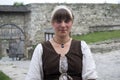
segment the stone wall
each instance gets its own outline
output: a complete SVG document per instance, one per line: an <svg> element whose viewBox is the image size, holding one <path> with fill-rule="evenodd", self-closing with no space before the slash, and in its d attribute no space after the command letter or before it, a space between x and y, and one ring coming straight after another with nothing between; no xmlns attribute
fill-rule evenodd
<svg viewBox="0 0 120 80"><path fill-rule="evenodd" d="M52 28L50 21L51 17L51 13L54 7L58 5L65 5L69 7L73 10L74 18L75 16L74 23L72 29L72 35L78 35L85 34L91 32L97 31L110 30L120 30L120 4L64 4L66 3L58 4L51 4L46 3L46 4L35 3L33 4L27 4L26 7L32 12L26 13L21 13L9 12L1 13L0 11L0 25L5 24L13 23L14 24L21 28L24 32L25 36L25 51L27 58L28 56L28 52L32 45L35 45L45 40L45 35L44 33L45 29L49 29Z"/></svg>
<svg viewBox="0 0 120 80"><path fill-rule="evenodd" d="M44 41L44 30L47 28L51 28L50 19L51 13L54 7L58 5L66 5L72 9L73 10L74 18L75 16L72 32L72 34L77 34L79 35L88 33L93 30L91 29L98 27L97 28L92 31L103 28L105 28L107 30L106 26L112 25L120 25L120 8L120 4L64 4L66 3L58 4L52 4L48 3L44 4L40 3L34 3L32 4L27 4L26 6L31 12L26 14L20 13L0 13L0 24L11 23L13 23L20 27L20 28L24 30L26 38L26 44L27 44L32 41L33 44L36 44L40 42ZM119 26L116 28L119 29L120 29ZM103 25L105 27L101 27ZM102 28L97 29L100 27ZM112 29L114 28L109 28Z"/></svg>
<svg viewBox="0 0 120 80"><path fill-rule="evenodd" d="M110 52L116 50L120 50L120 39L118 38L119 39L106 40L107 41L98 42L91 44L89 44L89 45L91 49L92 53L101 53Z"/></svg>
<svg viewBox="0 0 120 80"><path fill-rule="evenodd" d="M90 32L90 31L89 27L91 26L108 25L120 25L120 13L119 15L120 11L120 4L63 4L62 5L66 5L72 9L73 10L74 18L75 16L72 32L72 34L76 34L80 35L81 34L85 34L89 32ZM30 39L34 42L36 43L40 42L44 40L44 30L45 28L49 28L51 27L50 20L51 13L53 9L56 5L61 5L61 4L28 4L27 7L28 5L28 7L31 11L30 16L30 20L29 25L27 29L28 29L28 35L30 35Z"/></svg>
<svg viewBox="0 0 120 80"><path fill-rule="evenodd" d="M12 23L17 25L18 26L23 30L24 30L25 20L25 15L22 13L0 13L0 25L4 24L8 24Z"/></svg>

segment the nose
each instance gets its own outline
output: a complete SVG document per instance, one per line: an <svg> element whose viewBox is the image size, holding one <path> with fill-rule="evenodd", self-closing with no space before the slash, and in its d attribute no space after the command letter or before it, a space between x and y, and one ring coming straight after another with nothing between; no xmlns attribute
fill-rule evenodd
<svg viewBox="0 0 120 80"><path fill-rule="evenodd" d="M63 20L61 23L61 27L65 27L65 23L66 24Z"/></svg>

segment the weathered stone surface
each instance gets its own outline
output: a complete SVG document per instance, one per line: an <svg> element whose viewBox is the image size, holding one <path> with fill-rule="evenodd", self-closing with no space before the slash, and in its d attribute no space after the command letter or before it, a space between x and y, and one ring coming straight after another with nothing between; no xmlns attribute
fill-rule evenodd
<svg viewBox="0 0 120 80"><path fill-rule="evenodd" d="M112 40L107 40L105 41L92 44L90 44L91 51L94 53L103 53L112 51L116 50L120 50L120 39L116 39Z"/></svg>
<svg viewBox="0 0 120 80"><path fill-rule="evenodd" d="M46 28L50 28L52 27L50 22L51 18L51 14L54 7L58 5L65 5L71 8L73 12L74 16L74 23L72 29L72 35L78 35L85 34L91 32L98 31L115 30L120 30L120 4L79 4L65 4L67 3L57 4L58 3L54 4L48 3L44 4L40 3L32 3L34 4L29 4L25 6L31 11L28 13L18 13L10 12L6 13L0 12L0 25L4 24L8 24L12 23L18 26L24 31L25 39L25 48L26 50L29 45L28 43L31 42L32 44L30 45L35 45L45 40L45 36L44 31ZM115 47L111 48L114 49L118 49ZM99 49L101 51L102 51L100 47ZM119 46L117 43L115 44ZM105 45L106 44L102 45L105 46ZM105 50L107 48L106 46ZM26 53L28 52L26 51L25 51Z"/></svg>
<svg viewBox="0 0 120 80"><path fill-rule="evenodd" d="M0 13L0 24L10 23L14 23L15 24L25 31L26 39L26 41L32 40L34 45L45 40L44 37L44 29L49 28L51 28L50 17L51 19L51 13L54 7L58 5L65 5L69 7L73 10L74 17L74 22L72 32L72 34L77 34L82 35L80 34L85 34L91 31L95 31L98 30L98 31L102 29L103 30L107 30L108 27L103 25L106 25L120 25L119 23L120 21L120 4L79 4L64 4L66 3L58 4L52 4L48 3L44 4L40 3L32 3L34 4L29 4L25 6L32 12L24 14L22 13ZM95 28L97 27L93 27L91 26L98 26L102 28L96 29ZM113 26L115 28L110 28L110 30L115 29L117 28ZM120 29L118 26L117 29ZM93 29L89 28L90 27L92 27L92 28ZM101 26L105 26L103 27Z"/></svg>
<svg viewBox="0 0 120 80"><path fill-rule="evenodd" d="M119 4L62 4L62 5L66 5L72 9L73 10L74 18L75 16L72 32L72 34L80 34L78 35L89 33L87 32L93 31L89 28L89 27L96 26L100 26L98 27L105 26L101 28L100 29L105 30L107 30L108 27L103 25L119 25L120 20L120 16L119 12L120 12L119 8L120 8ZM43 32L45 28L50 28L51 26L50 20L51 16L51 13L54 7L58 5L59 5L61 4L29 4L30 10L31 10L30 17L31 18L30 25L28 29L30 31L27 33L31 34L31 37L30 38L35 41L37 39L37 42L38 40L39 39L40 39L39 41L42 41L40 38L38 38L35 37L37 32L37 31L41 31L40 32L43 37L40 37L43 38L44 38L44 32ZM99 32L99 29L93 29L94 32L94 30L98 30ZM112 30L115 28L110 28L110 30ZM120 29L119 26L118 29ZM39 33L38 35L40 36ZM95 28L97 27L93 27Z"/></svg>

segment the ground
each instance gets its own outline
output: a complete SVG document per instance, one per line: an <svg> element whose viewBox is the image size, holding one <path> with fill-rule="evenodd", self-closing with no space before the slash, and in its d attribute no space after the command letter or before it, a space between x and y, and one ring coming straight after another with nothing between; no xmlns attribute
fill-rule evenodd
<svg viewBox="0 0 120 80"><path fill-rule="evenodd" d="M120 50L115 50L117 51L113 51L104 53L93 53L93 57L96 63L96 68L98 73L99 79L97 80L120 80ZM0 59L0 70L1 70L5 73L13 79L11 80L24 80L26 75L27 74L30 62L29 60L27 61L13 61L10 59L6 57L4 57L4 59L3 57L1 61Z"/></svg>
<svg viewBox="0 0 120 80"><path fill-rule="evenodd" d="M120 50L116 50L118 51L113 51L106 53L104 53L100 54L102 53L93 54L94 58L96 62L96 66L99 78L98 80L120 80Z"/></svg>

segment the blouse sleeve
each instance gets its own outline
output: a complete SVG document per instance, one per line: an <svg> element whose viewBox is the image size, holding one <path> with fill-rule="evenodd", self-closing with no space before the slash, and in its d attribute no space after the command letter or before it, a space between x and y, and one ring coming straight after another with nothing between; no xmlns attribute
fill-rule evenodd
<svg viewBox="0 0 120 80"><path fill-rule="evenodd" d="M40 44L38 44L35 49L33 53L33 54L29 68L29 71L28 72L25 80L43 80L43 76L42 65L42 52L43 54L42 45Z"/></svg>
<svg viewBox="0 0 120 80"><path fill-rule="evenodd" d="M89 47L88 46L85 41L81 41L81 47L83 55L83 65L82 76L83 80L93 79L97 79L97 76L95 63L91 52Z"/></svg>

